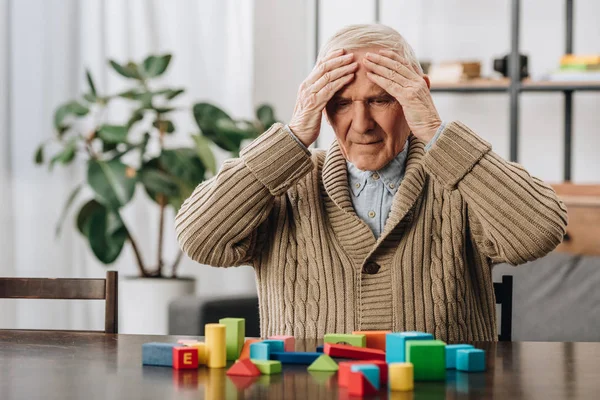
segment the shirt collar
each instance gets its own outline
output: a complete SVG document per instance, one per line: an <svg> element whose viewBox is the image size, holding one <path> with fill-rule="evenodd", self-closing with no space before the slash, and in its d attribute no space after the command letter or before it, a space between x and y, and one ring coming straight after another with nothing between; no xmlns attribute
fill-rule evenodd
<svg viewBox="0 0 600 400"><path fill-rule="evenodd" d="M406 161L408 153L409 141L407 140L403 149L400 153L385 166L376 172L379 176L381 181L386 189L390 194L395 195L405 174ZM365 186L370 182L379 182L372 178L374 171L362 171L349 161L346 161L347 165L349 185L355 197L357 197L361 194Z"/></svg>

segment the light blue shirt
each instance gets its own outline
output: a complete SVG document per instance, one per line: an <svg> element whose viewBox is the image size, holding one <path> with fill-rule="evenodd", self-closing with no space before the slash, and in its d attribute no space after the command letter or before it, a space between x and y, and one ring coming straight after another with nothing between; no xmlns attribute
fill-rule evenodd
<svg viewBox="0 0 600 400"><path fill-rule="evenodd" d="M362 171L347 160L348 182L351 193L351 199L356 213L369 227L376 238L380 236L391 209L393 198L399 188L404 177L409 144L407 140L403 150L383 168L377 171ZM446 123L442 122L434 137L425 147L425 151L429 150L437 140L445 127ZM287 130L296 141L308 152L306 147L291 131L286 125Z"/></svg>

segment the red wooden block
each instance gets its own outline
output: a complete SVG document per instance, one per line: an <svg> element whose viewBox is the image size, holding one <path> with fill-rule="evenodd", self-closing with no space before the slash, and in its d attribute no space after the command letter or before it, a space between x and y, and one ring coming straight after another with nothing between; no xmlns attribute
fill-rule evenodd
<svg viewBox="0 0 600 400"><path fill-rule="evenodd" d="M196 348L180 347L173 347L173 369L198 369L198 351Z"/></svg>
<svg viewBox="0 0 600 400"><path fill-rule="evenodd" d="M353 359L366 360L378 360L385 361L385 352L377 349L363 348L348 345L325 343L324 348L324 353L332 357Z"/></svg>
<svg viewBox="0 0 600 400"><path fill-rule="evenodd" d="M364 361L348 361L339 363L338 376L338 385L341 387L347 387L350 378L351 368L352 365L363 364L373 364L379 367L380 373L380 382L382 385L386 385L388 381L388 365L385 361L375 360L366 360Z"/></svg>
<svg viewBox="0 0 600 400"><path fill-rule="evenodd" d="M370 383L362 373L358 372L350 372L350 378L348 388L348 394L352 396L367 396L372 395L378 393L374 386Z"/></svg>
<svg viewBox="0 0 600 400"><path fill-rule="evenodd" d="M232 365L226 373L227 375L234 376L245 376L247 377L260 376L261 374L260 370L256 366L250 359L245 359L237 362Z"/></svg>

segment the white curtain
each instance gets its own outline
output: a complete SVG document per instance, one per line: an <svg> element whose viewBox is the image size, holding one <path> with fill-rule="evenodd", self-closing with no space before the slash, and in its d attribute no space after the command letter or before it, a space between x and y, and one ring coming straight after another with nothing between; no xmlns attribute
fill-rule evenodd
<svg viewBox="0 0 600 400"><path fill-rule="evenodd" d="M253 71L253 1L238 0L0 0L0 276L81 277L103 277L107 269L95 260L85 241L74 228L73 219L76 208L68 215L61 236L55 239L54 229L65 201L72 188L83 179L83 160L77 160L72 167L56 167L53 173L33 164L33 155L38 144L53 135L52 120L54 110L60 104L79 95L85 88L84 70L89 68L101 93L112 93L126 86L126 81L108 68L107 59L140 61L148 54L173 53L170 68L160 84L186 88L186 94L177 102L187 110L175 113L174 119L179 131L170 144L185 141L188 133L197 131L189 108L194 102L208 101L221 106L233 115L249 119L253 113L252 93ZM0 300L0 328L103 329L103 305L99 302ZM255 291L253 272L249 267L232 270L219 270L197 265L185 257L179 269L181 276L196 276L197 292L203 294L243 293ZM154 261L158 229L158 210L140 191L124 211L124 216L149 263ZM110 267L124 276L137 274L132 249L126 246L118 261ZM169 264L175 257L178 248L173 227L174 214L168 213L164 257ZM122 106L109 110L111 121L123 121L128 112Z"/></svg>

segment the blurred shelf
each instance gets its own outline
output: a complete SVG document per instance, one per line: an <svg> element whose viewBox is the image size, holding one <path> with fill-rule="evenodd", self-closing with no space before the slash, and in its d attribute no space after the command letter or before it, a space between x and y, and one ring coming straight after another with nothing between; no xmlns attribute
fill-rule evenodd
<svg viewBox="0 0 600 400"><path fill-rule="evenodd" d="M524 81L521 85L520 91L600 91L600 81L571 81L567 82L559 81Z"/></svg>
<svg viewBox="0 0 600 400"><path fill-rule="evenodd" d="M431 88L431 92L445 93L474 93L497 92L507 92L510 85L509 79L474 79L472 80L456 83L432 83Z"/></svg>

